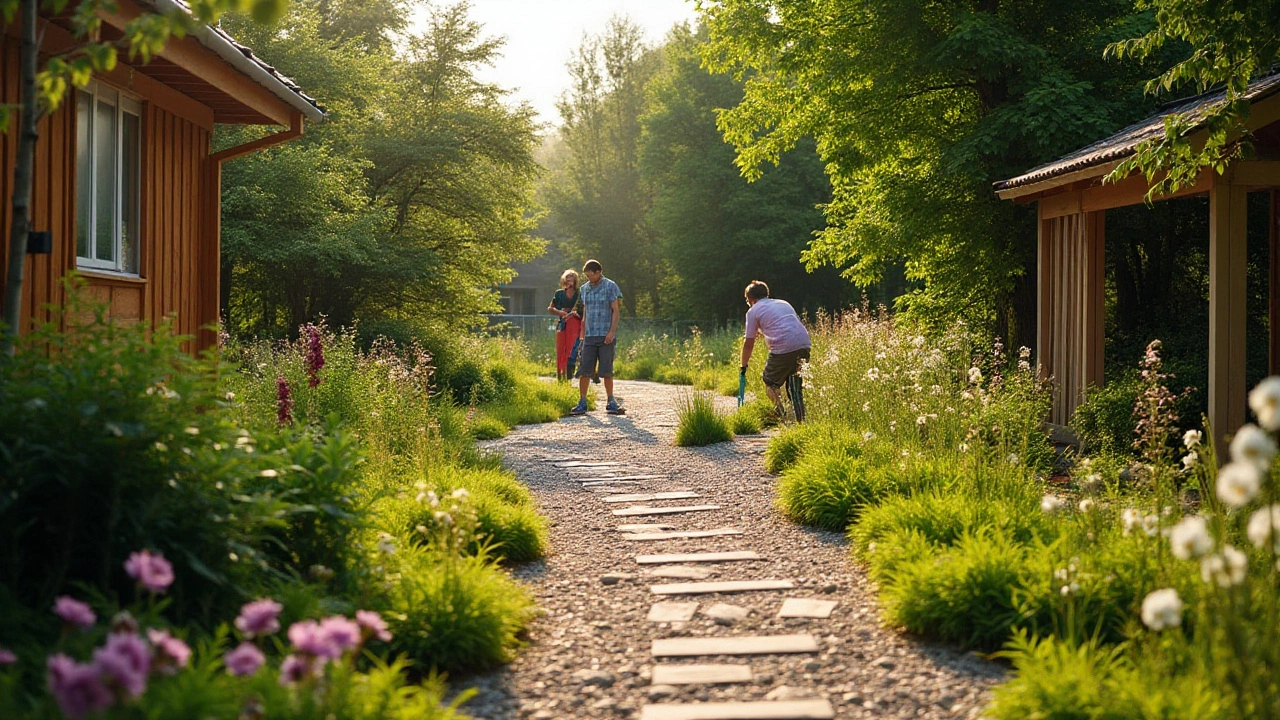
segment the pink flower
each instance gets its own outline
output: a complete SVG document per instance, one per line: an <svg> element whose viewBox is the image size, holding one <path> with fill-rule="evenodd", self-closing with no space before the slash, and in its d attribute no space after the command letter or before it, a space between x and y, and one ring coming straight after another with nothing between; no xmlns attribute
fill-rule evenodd
<svg viewBox="0 0 1280 720"><path fill-rule="evenodd" d="M317 327L309 324L306 328L309 336L307 353L305 358L308 377L308 387L315 388L321 381L318 374L325 364L323 349L322 335Z"/></svg>
<svg viewBox="0 0 1280 720"><path fill-rule="evenodd" d="M314 659L296 654L289 654L282 662L280 668L280 684L286 686L296 684L300 682L315 671Z"/></svg>
<svg viewBox="0 0 1280 720"><path fill-rule="evenodd" d="M6 648L0 647L0 666L11 665L17 663L17 656L11 651Z"/></svg>
<svg viewBox="0 0 1280 720"><path fill-rule="evenodd" d="M151 648L137 635L114 633L109 635L104 646L94 651L93 658L93 665L101 677L108 684L134 698L139 697L145 690L151 663Z"/></svg>
<svg viewBox="0 0 1280 720"><path fill-rule="evenodd" d="M385 642L392 640L392 635L387 628L386 622L381 617L379 613L373 611L359 610L355 613L356 621L364 630L369 636Z"/></svg>
<svg viewBox="0 0 1280 720"><path fill-rule="evenodd" d="M270 599L261 599L243 605L240 614L234 622L236 628L248 638L259 637L276 633L280 630L279 615L282 610L282 605Z"/></svg>
<svg viewBox="0 0 1280 720"><path fill-rule="evenodd" d="M164 630L147 629L147 638L157 653L153 666L154 670L171 675L176 673L178 669L185 668L188 664L192 653L188 645L181 640L172 636Z"/></svg>
<svg viewBox="0 0 1280 720"><path fill-rule="evenodd" d="M77 720L92 712L104 710L110 706L113 699L111 694L101 681L97 670L93 665L77 663L65 654L57 654L49 657L47 661L47 684L63 714Z"/></svg>
<svg viewBox="0 0 1280 720"><path fill-rule="evenodd" d="M342 616L334 616L321 621L319 628L326 638L330 647L332 659L336 659L349 650L358 646L362 638L362 631L360 625Z"/></svg>
<svg viewBox="0 0 1280 720"><path fill-rule="evenodd" d="M91 628L96 622L96 615L86 603L64 595L56 598L53 610L67 625L75 626L83 630Z"/></svg>
<svg viewBox="0 0 1280 720"><path fill-rule="evenodd" d="M318 623L312 619L291 624L287 634L290 641L297 652L306 655L321 657L337 657L341 653L335 651L327 634L322 631Z"/></svg>
<svg viewBox="0 0 1280 720"><path fill-rule="evenodd" d="M160 554L153 554L149 551L143 550L131 554L124 565L127 574L147 590L153 593L163 592L174 582L173 566Z"/></svg>
<svg viewBox="0 0 1280 720"><path fill-rule="evenodd" d="M292 412L294 404L291 395L291 390L285 377L282 375L277 377L277 421L279 426L292 425L293 421Z"/></svg>
<svg viewBox="0 0 1280 720"><path fill-rule="evenodd" d="M244 676L253 675L266 662L263 654L256 646L249 642L244 642L224 655L223 660L228 673L237 676Z"/></svg>

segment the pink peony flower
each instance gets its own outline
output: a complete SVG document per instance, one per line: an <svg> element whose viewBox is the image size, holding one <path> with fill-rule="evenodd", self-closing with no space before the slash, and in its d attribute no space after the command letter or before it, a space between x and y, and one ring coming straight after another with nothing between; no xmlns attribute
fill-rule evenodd
<svg viewBox="0 0 1280 720"><path fill-rule="evenodd" d="M153 593L163 592L174 582L173 566L160 554L153 554L149 551L143 550L131 554L124 565L127 574L147 590Z"/></svg>
<svg viewBox="0 0 1280 720"><path fill-rule="evenodd" d="M270 599L261 599L243 605L240 614L234 622L235 627L248 638L253 638L273 634L280 630L279 615L282 610L282 605Z"/></svg>
<svg viewBox="0 0 1280 720"><path fill-rule="evenodd" d="M110 686L125 693L131 697L137 698L145 691L151 664L151 648L139 636L112 632L108 637L104 646L94 651L93 658L93 665L103 680Z"/></svg>
<svg viewBox="0 0 1280 720"><path fill-rule="evenodd" d="M103 684L95 667L91 665L77 663L65 654L57 654L49 657L47 661L47 684L63 714L77 720L92 712L97 712L109 708L113 699L111 694Z"/></svg>
<svg viewBox="0 0 1280 720"><path fill-rule="evenodd" d="M17 663L17 656L11 651L6 648L0 647L0 666L11 665Z"/></svg>
<svg viewBox="0 0 1280 720"><path fill-rule="evenodd" d="M285 686L297 684L313 673L315 668L314 659L296 654L290 654L283 659L280 668L280 684Z"/></svg>
<svg viewBox="0 0 1280 720"><path fill-rule="evenodd" d="M64 595L56 598L53 610L66 624L86 630L92 627L96 622L96 615L86 603Z"/></svg>
<svg viewBox="0 0 1280 720"><path fill-rule="evenodd" d="M153 648L157 651L157 655L153 662L153 670L171 675L176 673L178 669L185 668L188 664L192 652L187 644L181 640L172 636L164 630L147 629L147 637Z"/></svg>
<svg viewBox="0 0 1280 720"><path fill-rule="evenodd" d="M379 613L373 611L359 610L355 613L356 621L368 636L385 642L392 640L392 635L389 631L385 622Z"/></svg>
<svg viewBox="0 0 1280 720"><path fill-rule="evenodd" d="M223 660L228 672L236 676L244 676L253 675L266 662L263 654L256 646L249 642L244 642L224 655Z"/></svg>
<svg viewBox="0 0 1280 720"><path fill-rule="evenodd" d="M304 655L319 657L336 657L341 654L334 649L328 636L313 619L291 624L287 634L290 641L296 651Z"/></svg>
<svg viewBox="0 0 1280 720"><path fill-rule="evenodd" d="M329 644L332 653L329 657L336 659L346 652L358 646L362 638L362 631L360 625L342 616L335 616L322 620L319 626L320 632L324 634Z"/></svg>

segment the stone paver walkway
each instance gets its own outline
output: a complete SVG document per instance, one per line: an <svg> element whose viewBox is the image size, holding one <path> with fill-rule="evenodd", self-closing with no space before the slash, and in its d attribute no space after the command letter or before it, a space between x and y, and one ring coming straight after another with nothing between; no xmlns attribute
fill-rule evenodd
<svg viewBox="0 0 1280 720"><path fill-rule="evenodd" d="M464 708L478 719L605 718L735 720L778 718L975 718L1004 670L974 654L909 638L881 626L873 588L850 558L842 536L799 527L780 517L773 505L775 479L763 472L764 437L746 438L706 448L675 448L672 443L679 387L618 381L618 394L629 411L625 417L594 413L553 424L520 427L504 439L487 443L531 488L552 523L552 551L547 559L511 569L531 590L546 613L532 625L527 646L511 665L486 675L457 679L459 686L476 686L480 694ZM704 579L714 580L670 583L663 578Z"/></svg>

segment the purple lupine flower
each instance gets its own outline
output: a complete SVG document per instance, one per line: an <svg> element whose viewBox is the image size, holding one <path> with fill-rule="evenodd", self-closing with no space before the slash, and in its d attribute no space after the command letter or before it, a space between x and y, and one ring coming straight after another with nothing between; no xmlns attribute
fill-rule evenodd
<svg viewBox="0 0 1280 720"><path fill-rule="evenodd" d="M47 684L59 707L64 715L77 720L92 712L97 712L109 708L113 699L112 695L103 683L96 668L92 665L78 663L64 654L51 655L47 660Z"/></svg>
<svg viewBox="0 0 1280 720"><path fill-rule="evenodd" d="M292 425L293 421L293 417L292 413L294 405L291 395L291 390L285 377L282 375L277 377L277 421L279 426Z"/></svg>
<svg viewBox="0 0 1280 720"><path fill-rule="evenodd" d="M386 623L379 613L373 611L359 610L355 614L356 621L367 634L370 637L386 642L392 640L392 635L389 631Z"/></svg>
<svg viewBox="0 0 1280 720"><path fill-rule="evenodd" d="M135 580L145 589L153 593L163 592L174 582L174 575L172 565L159 553L154 554L147 550L142 550L131 554L125 563L124 567L128 575Z"/></svg>
<svg viewBox="0 0 1280 720"><path fill-rule="evenodd" d="M358 646L362 638L362 631L360 625L342 616L334 616L322 620L319 626L319 630L326 638L330 647L330 659L336 659L346 652Z"/></svg>
<svg viewBox="0 0 1280 720"><path fill-rule="evenodd" d="M151 649L139 636L119 633L114 633L109 635L104 646L94 651L93 664L101 677L110 686L120 690L133 698L139 697L145 690L151 664Z"/></svg>
<svg viewBox="0 0 1280 720"><path fill-rule="evenodd" d="M315 325L309 324L306 328L308 335L308 346L305 358L309 387L313 388L320 384L321 380L318 374L325 364L323 349L323 340L321 332Z"/></svg>
<svg viewBox="0 0 1280 720"><path fill-rule="evenodd" d="M250 642L242 642L239 646L223 655L223 662L229 674L237 676L244 676L253 675L265 662L265 657L260 649Z"/></svg>
<svg viewBox="0 0 1280 720"><path fill-rule="evenodd" d="M171 635L166 631L151 628L146 631L148 640L156 651L156 655L153 661L153 670L170 675L175 674L178 670L187 666L192 652L189 646L183 641Z"/></svg>
<svg viewBox="0 0 1280 720"><path fill-rule="evenodd" d="M6 648L0 647L0 666L11 665L16 663L18 658L15 653Z"/></svg>
<svg viewBox="0 0 1280 720"><path fill-rule="evenodd" d="M235 627L247 638L254 638L274 634L280 630L279 615L283 608L282 605L270 599L261 599L243 605L240 613L234 622Z"/></svg>
<svg viewBox="0 0 1280 720"><path fill-rule="evenodd" d="M82 630L86 630L92 627L96 622L96 616L88 604L65 595L56 598L53 610L67 625L77 627Z"/></svg>

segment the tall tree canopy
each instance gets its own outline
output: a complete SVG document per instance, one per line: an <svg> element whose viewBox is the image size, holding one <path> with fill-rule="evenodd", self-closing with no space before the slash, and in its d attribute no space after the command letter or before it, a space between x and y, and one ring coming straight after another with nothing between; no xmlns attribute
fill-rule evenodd
<svg viewBox="0 0 1280 720"><path fill-rule="evenodd" d="M394 53L388 39L405 24L405 5L389 2L360 5L322 0L296 0L283 22L266 30L244 23L233 28L256 52L318 94L332 121L310 129L302 139L228 164L223 180L224 295L232 330L280 335L323 313L334 323L445 329L473 324L498 307L491 287L510 278L510 262L531 259L542 247L530 235L536 135L532 109L507 103L504 90L476 79L477 69L491 62L501 46L467 18L467 5L433 8L425 31L402 39ZM241 141L228 132L218 140L229 143Z"/></svg>
<svg viewBox="0 0 1280 720"><path fill-rule="evenodd" d="M776 295L787 299L798 308L838 307L854 298L852 288L831 269L808 275L799 256L824 222L819 205L830 201L830 186L810 139L801 140L797 149L783 154L777 168L766 168L757 182L748 184L733 164L734 152L716 129L716 111L736 105L742 98L742 83L725 74L711 75L701 66L700 47L706 40L705 30L696 35L686 24L673 29L664 47L665 63L647 88L648 101L640 144L640 167L654 198L647 218L658 239L658 251L669 269L662 288L668 313L678 318L718 321L740 317L745 311L742 290L751 279L766 279Z"/></svg>
<svg viewBox="0 0 1280 720"><path fill-rule="evenodd" d="M1034 255L1034 215L1027 209L995 199L990 184L1102 136L1146 110L1133 78L1142 68L1105 63L1103 51L1109 43L1133 35L1132 6L1125 0L1048 0L956 2L909 0L701 0L698 4L712 37L704 57L714 70L735 72L746 81L744 101L720 116L721 129L738 150L738 164L756 178L765 163L775 163L806 136L814 136L835 190L826 212L829 225L804 255L810 266L834 265L861 286L878 280L887 264L900 258L920 288L905 298L904 306L921 318L967 316L1030 344L1034 331L1030 270Z"/></svg>

